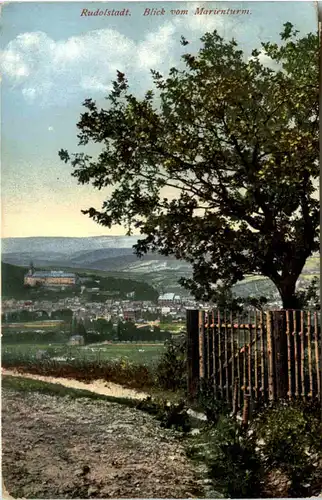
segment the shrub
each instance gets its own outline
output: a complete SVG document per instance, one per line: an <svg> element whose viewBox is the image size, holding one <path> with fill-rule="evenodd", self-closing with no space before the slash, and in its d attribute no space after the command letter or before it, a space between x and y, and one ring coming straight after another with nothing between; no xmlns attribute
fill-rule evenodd
<svg viewBox="0 0 322 500"><path fill-rule="evenodd" d="M160 360L156 368L156 375L157 383L161 388L174 391L180 389L186 389L186 336L178 336L165 342L165 351L162 355Z"/></svg>
<svg viewBox="0 0 322 500"><path fill-rule="evenodd" d="M207 380L202 380L199 388L198 395L198 406L202 412L206 415L208 423L215 424L219 421L219 419L222 415L226 415L229 411L229 407L224 400L217 399L214 397L213 384L213 379Z"/></svg>
<svg viewBox="0 0 322 500"><path fill-rule="evenodd" d="M233 418L221 415L219 418L216 425L211 427L202 436L202 443L190 451L190 455L192 454L197 458L205 460L208 470L208 475L212 482L215 489L221 492L225 497L234 498L254 498L258 497L261 489L261 482L262 470L260 457L256 450L256 439L252 436L247 435L243 430L240 424Z"/></svg>
<svg viewBox="0 0 322 500"><path fill-rule="evenodd" d="M190 457L202 460L206 463L209 477L212 481L214 488L226 497L240 498L269 497L304 497L316 495L322 491L322 434L321 409L318 402L314 403L278 404L264 409L251 421L248 430L243 429L241 424L234 418L223 414L220 401L212 401L207 397L207 386L201 394L207 407L210 403L210 412L211 418L199 437L192 440L194 444L188 451Z"/></svg>
<svg viewBox="0 0 322 500"><path fill-rule="evenodd" d="M317 408L311 404L299 403L297 404L279 404L263 412L253 425L259 441L264 464L267 470L275 468L286 474L289 480L289 496L306 496L308 489L313 487L317 479L317 467L322 458L321 442L322 426Z"/></svg>

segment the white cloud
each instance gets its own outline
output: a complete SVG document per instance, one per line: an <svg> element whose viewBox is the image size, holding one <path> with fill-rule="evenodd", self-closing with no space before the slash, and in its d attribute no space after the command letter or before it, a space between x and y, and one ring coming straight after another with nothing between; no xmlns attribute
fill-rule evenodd
<svg viewBox="0 0 322 500"><path fill-rule="evenodd" d="M139 43L137 49L137 57L139 68L145 69L148 68L153 68L157 69L164 61L168 57L168 64L170 55L173 51L176 40L174 36L176 32L176 26L170 22L161 26L156 32L148 33L144 41Z"/></svg>
<svg viewBox="0 0 322 500"><path fill-rule="evenodd" d="M231 22L216 16L193 16L194 5L189 4L190 15L166 20L156 31L147 33L141 41L136 42L116 30L108 28L89 32L63 40L54 41L44 32L23 33L10 41L1 54L1 63L2 73L11 86L20 89L25 99L31 103L37 100L42 104L66 105L74 96L78 101L87 96L89 92L103 94L108 92L118 70L125 72L127 76L145 91L151 85L150 68L164 72L177 63L182 52L179 42L181 35L187 32L190 40L197 41L205 31L225 26Z"/></svg>
<svg viewBox="0 0 322 500"><path fill-rule="evenodd" d="M115 78L116 70L120 70L129 74L146 72L147 76L151 67L163 65L169 61L169 51L172 45L175 28L170 26L162 26L155 34L149 33L142 42L137 43L113 29L108 29L92 31L80 36L71 37L66 40L55 41L43 32L23 33L8 43L1 55L1 65L3 74L12 86L20 88L22 93L26 100L31 102L36 99L54 103L75 96L79 97L85 92L91 91L103 93L109 90L111 83ZM143 73L142 81L146 80Z"/></svg>

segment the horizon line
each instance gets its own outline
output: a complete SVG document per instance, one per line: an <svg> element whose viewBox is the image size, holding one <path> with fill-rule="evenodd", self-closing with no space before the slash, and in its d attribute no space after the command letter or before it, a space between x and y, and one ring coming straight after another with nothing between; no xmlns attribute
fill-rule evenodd
<svg viewBox="0 0 322 500"><path fill-rule="evenodd" d="M135 235L118 234L116 235L104 235L82 236L72 236L50 235L44 235L22 236L3 236L2 235L1 240L10 239L18 239L37 238L65 238L63 239L71 238L75 239L80 238L105 238L126 237L136 237L143 236L139 234Z"/></svg>

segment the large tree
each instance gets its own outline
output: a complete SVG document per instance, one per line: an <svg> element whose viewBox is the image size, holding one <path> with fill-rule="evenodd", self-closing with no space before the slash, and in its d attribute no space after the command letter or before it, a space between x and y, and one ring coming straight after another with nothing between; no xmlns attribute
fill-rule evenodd
<svg viewBox="0 0 322 500"><path fill-rule="evenodd" d="M201 49L195 54L185 53L182 57L183 69L172 68L166 78L152 70L155 89L139 99L130 92L128 79L119 71L105 109L100 109L91 98L84 102L85 110L78 123L80 147L93 143L102 145L101 153L95 158L83 152L70 155L65 149L59 152L61 159L74 167L73 175L82 184L91 184L99 190L111 185L114 189L100 210L90 208L82 211L103 226L124 225L130 234L133 229L139 230L142 236L135 248L139 256L151 250L186 260L192 264L194 276L181 282L199 298L211 298L215 285L230 286L250 274L260 274L270 278L280 292L284 308L298 308L295 290L297 280L307 259L319 246L319 203L314 194L319 173L318 160L318 35L311 33L301 39L290 23L286 23L279 44L265 43L249 57L240 50L235 40L226 41L215 32L205 34L201 39ZM189 43L182 38L182 46Z"/></svg>

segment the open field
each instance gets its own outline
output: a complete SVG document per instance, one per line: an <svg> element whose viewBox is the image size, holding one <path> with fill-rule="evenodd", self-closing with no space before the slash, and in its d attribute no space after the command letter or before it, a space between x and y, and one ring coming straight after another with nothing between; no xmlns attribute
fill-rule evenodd
<svg viewBox="0 0 322 500"><path fill-rule="evenodd" d="M16 323L5 323L1 325L2 331L19 332L34 330L44 330L42 331L51 330L56 330L70 327L62 320L50 320L46 321L42 320L43 321L36 321Z"/></svg>
<svg viewBox="0 0 322 500"><path fill-rule="evenodd" d="M11 323L3 324L2 327L5 328L47 328L45 327L51 328L56 326L60 326L65 323L63 320L43 320L41 321L34 321L26 322L18 323L20 322L15 323Z"/></svg>
<svg viewBox="0 0 322 500"><path fill-rule="evenodd" d="M46 351L51 359L62 360L69 358L90 361L114 361L123 359L129 362L141 364L152 364L158 361L164 349L163 344L108 344L95 344L87 346L69 346L65 344L45 344L41 343L37 344L7 344L2 343L2 354L3 358L16 356L17 358L36 357L38 350Z"/></svg>

